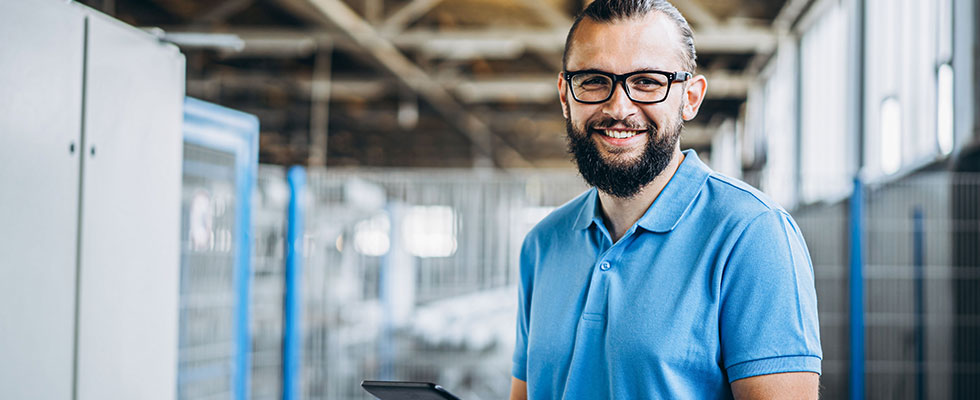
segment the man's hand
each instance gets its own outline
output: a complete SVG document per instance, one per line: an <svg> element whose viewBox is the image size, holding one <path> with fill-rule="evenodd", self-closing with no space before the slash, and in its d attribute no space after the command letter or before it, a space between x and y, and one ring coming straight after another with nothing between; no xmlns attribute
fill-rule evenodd
<svg viewBox="0 0 980 400"><path fill-rule="evenodd" d="M735 399L740 400L796 399L809 399L814 400L818 399L819 385L819 375L811 372L793 372L754 376L738 380L731 383L732 391ZM511 399L514 399L512 391Z"/></svg>
<svg viewBox="0 0 980 400"><path fill-rule="evenodd" d="M512 385L510 395L510 400L527 400L527 386L526 382L512 377Z"/></svg>

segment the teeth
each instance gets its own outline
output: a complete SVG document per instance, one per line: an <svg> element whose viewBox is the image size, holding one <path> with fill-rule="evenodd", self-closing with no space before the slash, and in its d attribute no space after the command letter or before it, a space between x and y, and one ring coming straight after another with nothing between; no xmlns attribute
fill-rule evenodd
<svg viewBox="0 0 980 400"><path fill-rule="evenodd" d="M604 135L614 138L621 139L628 138L634 136L640 132L636 131L632 131L612 130L603 130Z"/></svg>

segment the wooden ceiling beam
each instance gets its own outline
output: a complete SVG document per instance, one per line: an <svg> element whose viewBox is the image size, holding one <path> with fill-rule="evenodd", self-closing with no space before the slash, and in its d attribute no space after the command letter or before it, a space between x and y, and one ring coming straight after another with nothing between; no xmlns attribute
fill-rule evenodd
<svg viewBox="0 0 980 400"><path fill-rule="evenodd" d="M517 150L507 145L502 139L496 149L504 154L494 154L495 147L493 140L494 134L487 125L461 105L455 99L442 85L406 57L389 41L382 36L367 22L340 0L307 0L311 5L335 27L377 61L403 84L428 102L458 132L471 141L477 154L481 155L485 159L476 161L475 165L500 165L497 158L521 161L529 166L531 165Z"/></svg>
<svg viewBox="0 0 980 400"><path fill-rule="evenodd" d="M560 29L566 31L570 29L573 19L563 11L559 9L549 2L541 0L525 0L525 4L539 15L548 25L551 29Z"/></svg>
<svg viewBox="0 0 980 400"><path fill-rule="evenodd" d="M460 60L483 59L514 59L529 51L552 55L560 55L564 48L566 29L506 29L496 28L472 30L442 31L423 29L416 29L388 35L375 33L370 39L357 38L324 30L308 30L237 28L212 33L227 33L237 35L246 43L242 55L276 55L291 54L295 49L311 51L314 43L321 40L326 40L343 50L376 52L381 50L363 47L362 44L378 41L394 46L396 53L400 50L419 52L432 59L453 59ZM695 34L696 47L699 54L746 54L771 52L777 42L777 33L767 28L733 24L698 30ZM168 33L194 33L201 32L192 27L164 27Z"/></svg>
<svg viewBox="0 0 980 400"><path fill-rule="evenodd" d="M222 22L252 6L256 0L225 0L212 8L204 12L191 23L193 25L208 25Z"/></svg>
<svg viewBox="0 0 980 400"><path fill-rule="evenodd" d="M519 49L528 49L560 54L563 50L567 29L543 30L522 30L494 28L490 29L460 31L414 30L406 31L388 38L392 43L403 49L420 51L431 56L447 58L461 58L472 57L493 58L493 56L514 54ZM769 28L740 25L724 25L701 29L695 32L695 42L698 53L754 53L760 51L770 51L776 42L776 34Z"/></svg>
<svg viewBox="0 0 980 400"><path fill-rule="evenodd" d="M392 35L402 31L408 26L427 14L430 10L439 4L443 0L413 0L385 19L378 29L388 35Z"/></svg>

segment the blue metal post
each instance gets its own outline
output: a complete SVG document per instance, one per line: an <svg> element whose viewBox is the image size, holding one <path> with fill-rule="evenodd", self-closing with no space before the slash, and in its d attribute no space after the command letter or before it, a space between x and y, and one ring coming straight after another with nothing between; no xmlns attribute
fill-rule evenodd
<svg viewBox="0 0 980 400"><path fill-rule="evenodd" d="M916 206L913 212L914 231L913 236L913 248L914 270L915 330L915 350L916 362L915 366L916 380L916 399L925 399L926 387L924 368L925 355L924 302L923 274L924 262L924 218L921 206Z"/></svg>
<svg viewBox="0 0 980 400"><path fill-rule="evenodd" d="M228 338L233 342L231 390L235 400L245 400L250 398L251 356L250 297L252 278L251 257L252 251L251 198L257 175L259 123L257 116L188 97L184 100L184 115L183 124L184 142L232 154L235 158L236 210L233 284L237 303L231 316L234 326L234 337ZM221 166L209 170L207 164L190 163L184 160L185 173L203 167L195 174L204 176L217 171L219 177L222 173ZM207 373L196 367L181 367L178 373L178 384L190 374Z"/></svg>
<svg viewBox="0 0 980 400"><path fill-rule="evenodd" d="M283 363L283 400L296 400L301 397L300 388L302 349L302 282L301 278L303 263L304 211L302 201L305 191L305 171L303 167L295 166L288 171L288 181L291 195L288 208L285 279L284 320Z"/></svg>
<svg viewBox="0 0 980 400"><path fill-rule="evenodd" d="M863 185L860 178L855 178L853 194L850 203L850 319L850 346L851 350L850 359L850 399L855 400L864 399L865 357L864 345L865 327L864 319L863 262Z"/></svg>
<svg viewBox="0 0 980 400"><path fill-rule="evenodd" d="M379 296L382 307L382 329L378 347L380 363L380 380L391 380L394 376L394 348L392 327L393 311L393 300L391 294L391 278L393 259L399 248L400 232L399 215L396 206L389 204L385 209L390 221L389 238L389 251L382 257L379 274Z"/></svg>

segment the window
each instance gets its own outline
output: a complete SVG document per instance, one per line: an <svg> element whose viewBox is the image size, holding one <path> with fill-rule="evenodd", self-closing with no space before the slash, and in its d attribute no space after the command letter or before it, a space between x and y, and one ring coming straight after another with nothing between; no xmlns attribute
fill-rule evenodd
<svg viewBox="0 0 980 400"><path fill-rule="evenodd" d="M952 119L952 70L949 65L952 51L951 36L951 0L939 0L927 2L916 0L868 0L866 16L865 69L865 164L871 177L891 174L927 162L953 150Z"/></svg>

